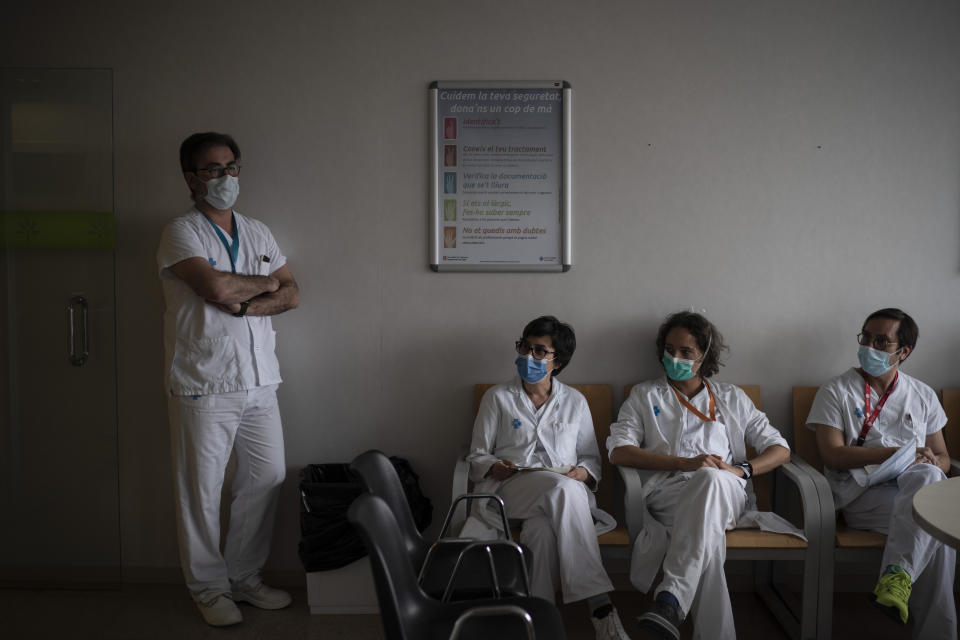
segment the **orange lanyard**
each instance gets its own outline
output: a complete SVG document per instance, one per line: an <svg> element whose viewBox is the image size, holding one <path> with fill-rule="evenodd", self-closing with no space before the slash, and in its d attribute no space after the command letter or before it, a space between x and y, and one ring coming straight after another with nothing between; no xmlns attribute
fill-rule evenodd
<svg viewBox="0 0 960 640"><path fill-rule="evenodd" d="M865 387L865 417L864 422L856 443L857 446L862 446L867 435L876 421L885 403L890 395L896 388L898 381L899 372L897 372L893 381L890 386L879 400L875 409L871 414L871 392L869 383L864 375Z"/></svg>
<svg viewBox="0 0 960 640"><path fill-rule="evenodd" d="M715 404L715 398L709 385L704 380L704 384L709 394L709 417L701 412L688 401L677 389L670 385L680 403L695 415L705 422L710 422L715 421L716 417Z"/></svg>

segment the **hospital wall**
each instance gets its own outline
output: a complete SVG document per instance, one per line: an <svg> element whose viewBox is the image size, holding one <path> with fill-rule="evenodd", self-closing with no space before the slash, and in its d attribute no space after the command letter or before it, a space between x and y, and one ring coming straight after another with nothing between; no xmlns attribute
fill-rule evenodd
<svg viewBox="0 0 960 640"><path fill-rule="evenodd" d="M920 323L920 344L903 369L936 387L959 386L960 200L960 5L955 2L836 1L523 1L472 3L437 1L119 2L53 1L6 8L0 31L0 66L108 67L114 69L120 468L122 555L127 579L178 579L162 363L161 294L153 256L163 223L189 208L176 150L187 133L209 129L232 132L244 150L239 211L269 223L303 292L301 308L275 319L284 383L280 389L288 468L270 570L298 572L296 475L307 462L347 461L370 446L410 459L440 514L448 503L451 471L471 428L472 385L511 377L514 342L525 322L540 314L553 313L577 329L578 349L562 381L613 384L619 403L624 385L660 374L652 335L665 314L683 308L705 309L731 346L720 380L761 385L771 421L790 434L792 385L818 384L855 363L856 334L866 313L888 305L907 309ZM428 269L427 86L442 80L563 79L573 85L574 268L566 274L434 273Z"/></svg>

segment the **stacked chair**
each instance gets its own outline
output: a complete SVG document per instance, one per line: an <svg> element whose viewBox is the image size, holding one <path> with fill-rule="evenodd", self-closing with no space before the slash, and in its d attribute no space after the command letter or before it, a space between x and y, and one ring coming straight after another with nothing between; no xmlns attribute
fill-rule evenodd
<svg viewBox="0 0 960 640"><path fill-rule="evenodd" d="M489 638L494 633L501 640L517 638L565 639L560 613L552 603L530 596L527 581L529 553L510 540L481 541L443 538L430 542L417 531L402 485L388 457L375 449L356 457L350 467L360 478L368 492L356 499L349 509L348 518L357 527L370 555L382 620L387 640L412 640ZM466 495L461 500L484 499L500 500L496 496ZM444 531L451 520L448 514Z"/></svg>

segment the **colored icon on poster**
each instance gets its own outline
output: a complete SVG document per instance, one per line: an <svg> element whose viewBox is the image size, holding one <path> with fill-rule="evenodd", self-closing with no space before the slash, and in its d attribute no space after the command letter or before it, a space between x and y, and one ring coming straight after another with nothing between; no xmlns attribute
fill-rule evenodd
<svg viewBox="0 0 960 640"><path fill-rule="evenodd" d="M457 201L454 199L444 199L444 221L457 221Z"/></svg>

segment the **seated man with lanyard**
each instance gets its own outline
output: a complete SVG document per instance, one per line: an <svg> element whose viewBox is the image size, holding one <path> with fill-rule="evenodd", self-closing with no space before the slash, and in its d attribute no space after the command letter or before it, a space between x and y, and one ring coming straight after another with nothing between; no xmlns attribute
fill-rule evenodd
<svg viewBox="0 0 960 640"><path fill-rule="evenodd" d="M881 574L872 595L874 602L897 621L906 624L910 607L916 615L913 638L957 640L957 618L953 592L956 551L931 537L916 524L912 516L913 496L926 485L945 479L950 463L942 432L947 419L933 389L898 369L915 348L919 331L914 320L900 309L888 308L869 314L858 336L860 368L851 368L819 388L805 424L816 433L816 440L837 505L850 527L884 533L888 536L880 568Z"/></svg>

